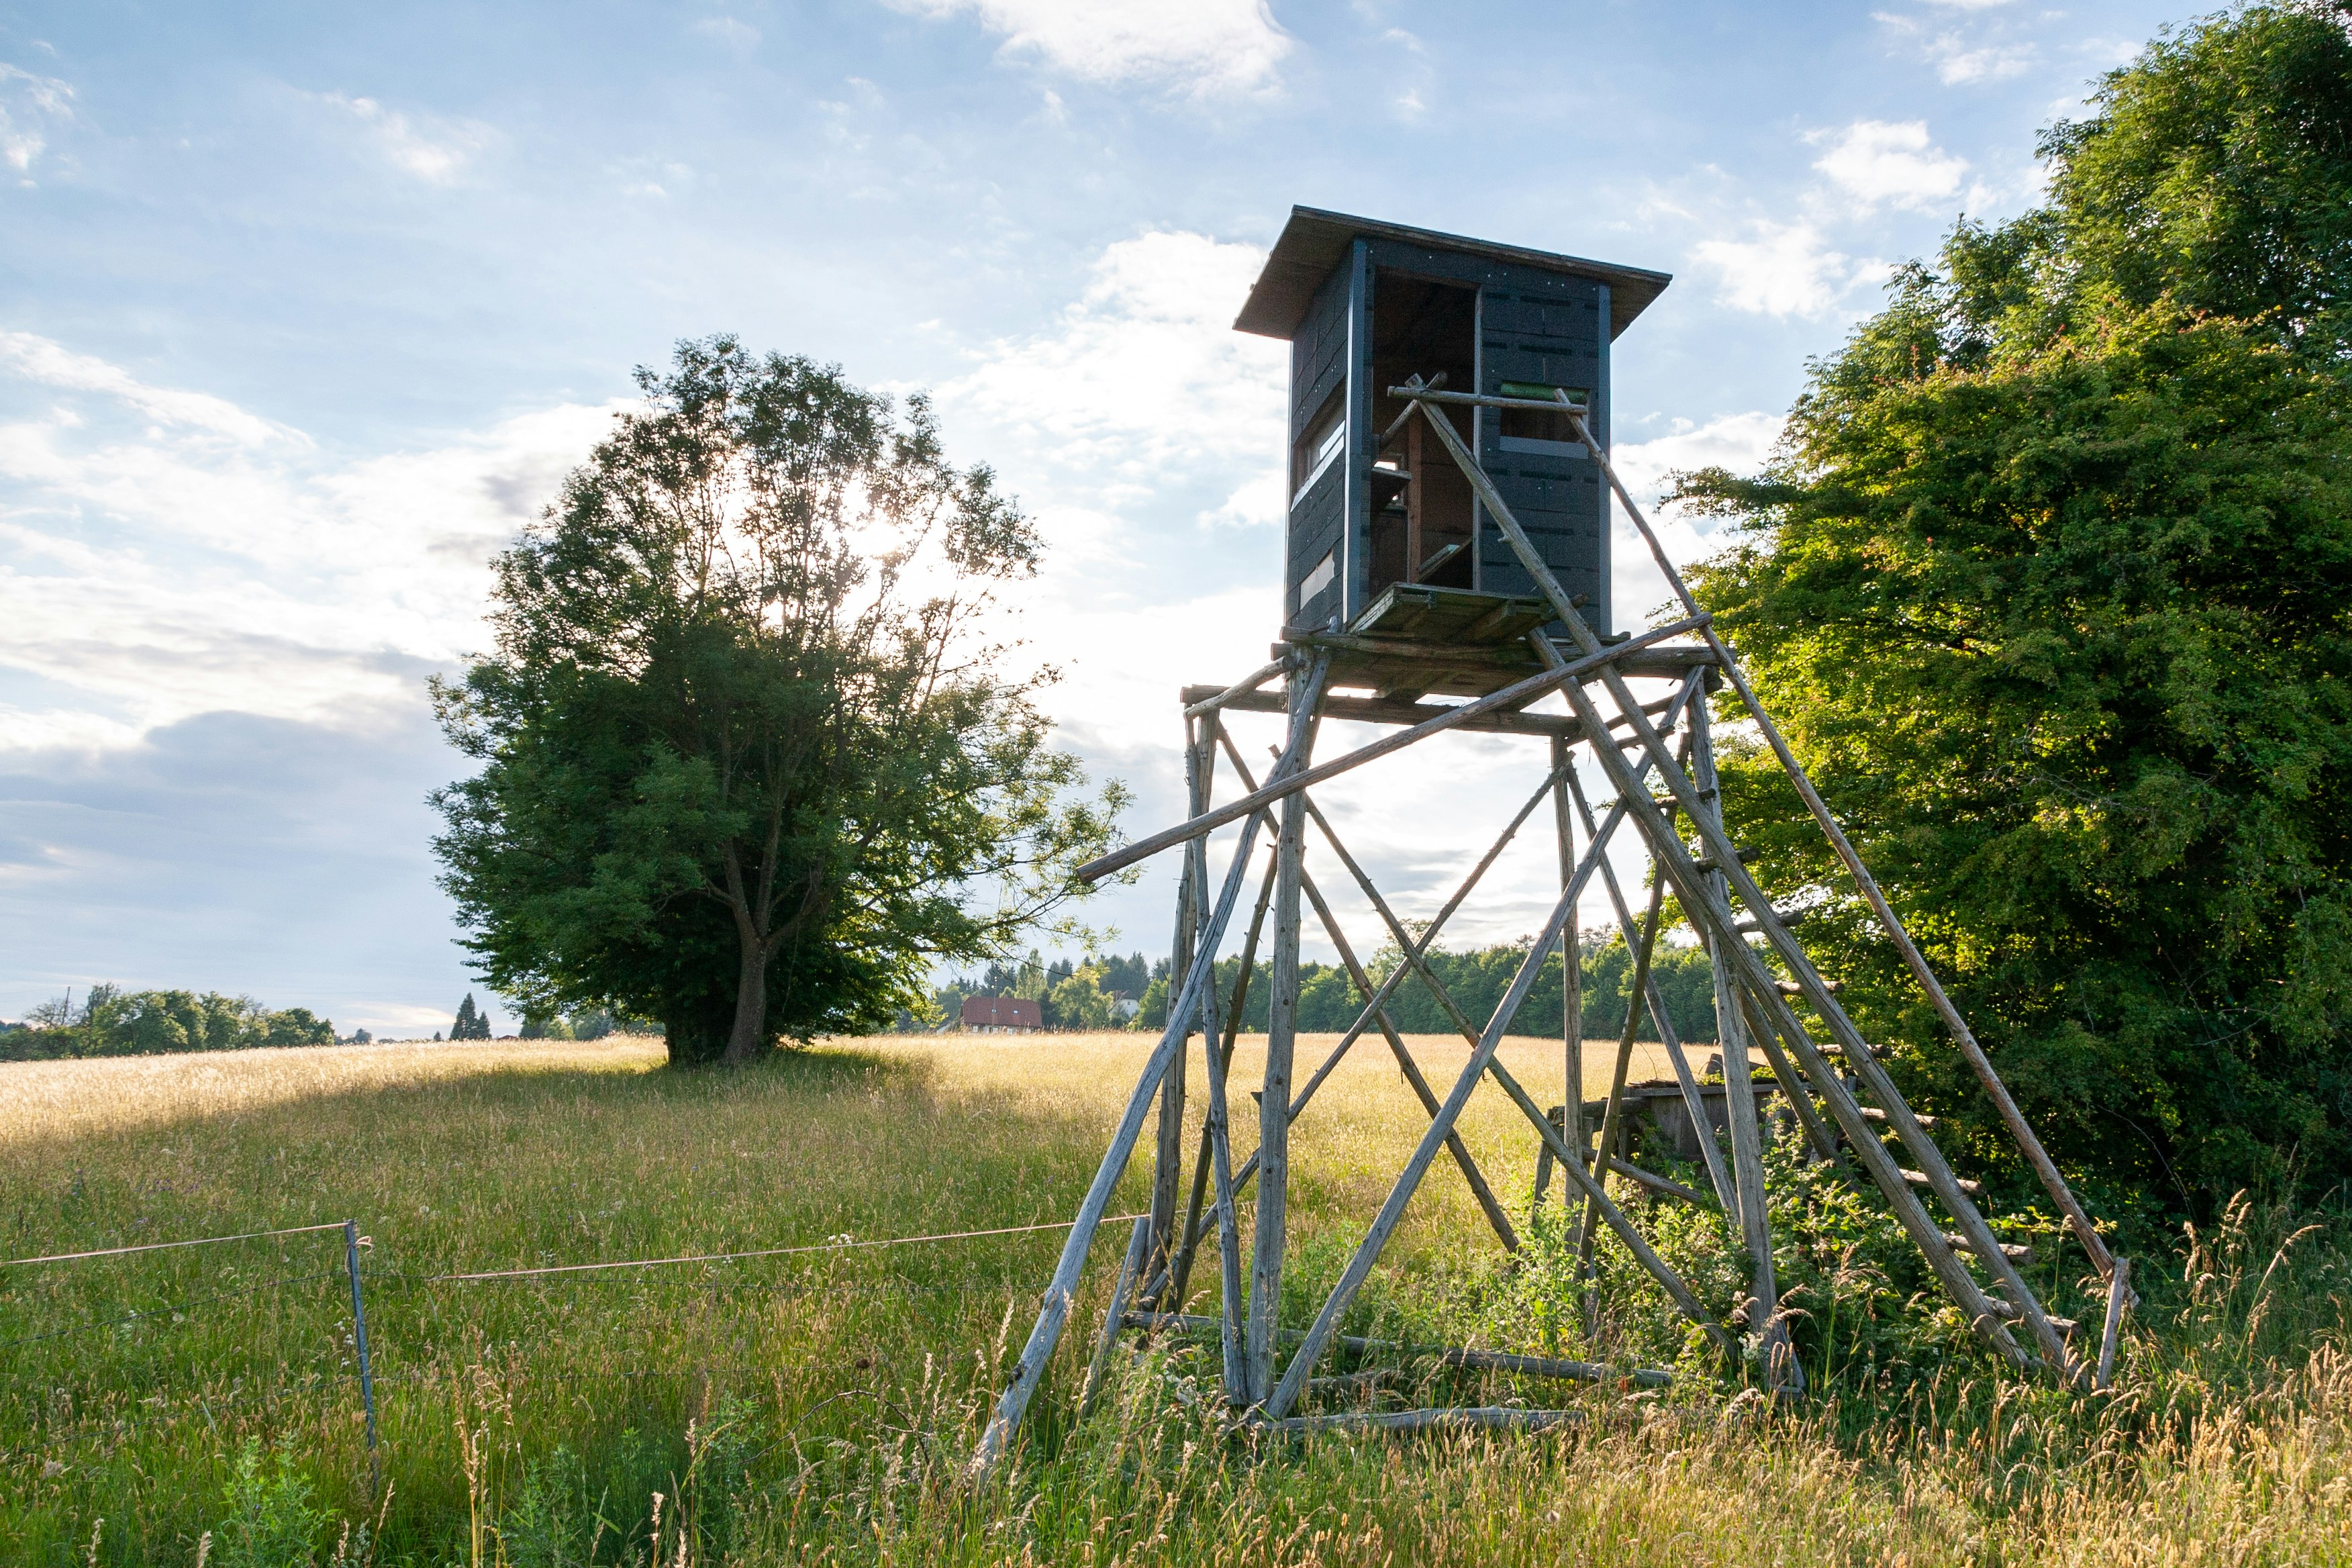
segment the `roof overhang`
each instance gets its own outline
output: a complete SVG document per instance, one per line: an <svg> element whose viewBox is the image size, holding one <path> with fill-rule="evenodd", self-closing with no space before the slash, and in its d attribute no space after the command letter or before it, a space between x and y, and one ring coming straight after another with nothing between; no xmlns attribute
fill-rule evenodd
<svg viewBox="0 0 2352 1568"><path fill-rule="evenodd" d="M1291 338L1316 292L1359 237L1389 239L1434 249L1449 250L1607 283L1611 290L1611 337L1613 342L1671 281L1670 274L1520 247L1296 205L1234 325L1236 331L1283 339Z"/></svg>

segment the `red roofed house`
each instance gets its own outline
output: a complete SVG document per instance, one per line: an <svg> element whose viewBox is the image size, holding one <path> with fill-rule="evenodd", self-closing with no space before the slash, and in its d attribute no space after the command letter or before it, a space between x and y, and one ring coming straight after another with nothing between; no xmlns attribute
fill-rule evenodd
<svg viewBox="0 0 2352 1568"><path fill-rule="evenodd" d="M1040 1003L1034 999L970 996L963 1000L961 1022L965 1032L1026 1033L1043 1030Z"/></svg>

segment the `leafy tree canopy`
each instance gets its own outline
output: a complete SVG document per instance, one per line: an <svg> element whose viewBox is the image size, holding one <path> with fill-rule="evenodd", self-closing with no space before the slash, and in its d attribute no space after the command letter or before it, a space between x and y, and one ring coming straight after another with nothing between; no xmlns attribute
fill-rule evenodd
<svg viewBox="0 0 2352 1568"><path fill-rule="evenodd" d="M62 998L37 1006L26 1020L33 1026L8 1037L8 1054L26 1058L163 1054L337 1043L333 1024L300 1007L273 1011L249 997L173 990L132 992L104 983L91 986L78 1007Z"/></svg>
<svg viewBox="0 0 2352 1568"><path fill-rule="evenodd" d="M1034 572L1038 537L985 470L948 464L928 404L913 398L903 411L805 358L751 355L728 336L681 344L667 373L638 372L645 406L622 417L530 532L496 562L495 651L435 691L445 732L482 769L435 795L447 826L436 841L482 978L530 1016L595 1005L662 1021L673 1060L748 1059L778 1037L880 1028L922 1000L931 963L1001 956L1016 932L1077 890L1069 870L1105 845L1122 794L1115 784L1087 800L1075 759L1052 748L1033 697L1052 674L1009 675L1010 646L993 637L999 589Z"/></svg>
<svg viewBox="0 0 2352 1568"><path fill-rule="evenodd" d="M2352 761L2352 47L2340 5L2251 6L2169 34L2102 82L2088 116L2049 132L2050 203L2010 225L1958 226L1937 265L1905 268L1885 309L1813 371L1764 476L1687 475L1683 498L1741 523L1734 546L1696 574L1698 595L1750 663L1769 705L2060 1159L2081 1173L2193 1208L2252 1181L2352 1175L2352 840L2332 792ZM1814 883L1827 901L1818 948L1865 1028L1898 1045L1906 1092L1954 1118L1988 1166L2004 1148L1984 1101L1768 759L1732 753L1724 805L1780 884Z"/></svg>

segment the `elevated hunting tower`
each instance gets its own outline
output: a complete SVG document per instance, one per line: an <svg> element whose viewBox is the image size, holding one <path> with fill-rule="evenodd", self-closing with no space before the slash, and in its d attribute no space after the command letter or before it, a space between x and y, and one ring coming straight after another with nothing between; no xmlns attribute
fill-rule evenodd
<svg viewBox="0 0 2352 1568"><path fill-rule="evenodd" d="M1608 441L1610 345L1670 281L1666 275L1306 208L1295 208L1234 327L1290 342L1285 620L1296 628L1354 622L1391 589L1426 586L1529 595L1537 586L1465 478L1391 389L1411 381L1457 393L1548 403L1563 395L1581 408L1595 437ZM1553 573L1600 632L1611 630L1605 492L1599 471L1562 411L1452 404L1445 413Z"/></svg>
<svg viewBox="0 0 2352 1568"><path fill-rule="evenodd" d="M1223 1399L1234 1424L1279 1430L1552 1426L1577 1415L1518 1403L1433 1410L1374 1407L1381 1375L1317 1378L1327 1358L1391 1356L1402 1348L1337 1333L1411 1201L1442 1153L1457 1170L1504 1249L1521 1247L1511 1216L1454 1128L1472 1093L1489 1082L1516 1106L1536 1141L1535 1204L1562 1185L1591 1310L1595 1242L1604 1227L1691 1322L1776 1394L1801 1395L1806 1378L1779 1300L1763 1149L1776 1134L1881 1198L1967 1322L2001 1357L2069 1382L2106 1381L2128 1292L2126 1260L2114 1258L1664 549L1609 458L1611 343L1666 287L1664 274L1295 207L1235 327L1290 341L1288 537L1275 658L1236 683L1182 690L1190 818L1081 868L1095 879L1170 848L1183 851L1166 1026L1139 1074L974 1460L983 1469L999 1458L1055 1354L1097 1230L1158 1105L1150 1200L1111 1286L1082 1405L1125 1332L1213 1334L1222 1352ZM2019 1273L2032 1248L1999 1237L1959 1177L1792 931L1822 902L1847 905L1890 942L2108 1290L2095 1367ZM1543 741L1531 792L1449 898L1417 924L1400 917L1307 792L1328 780L1454 729ZM1283 1321L1291 1127L1366 1036L1381 1038L1431 1119L1312 1321ZM1545 805L1556 847L1559 895L1497 1006L1481 1021L1457 1005L1425 955L1503 852ZM1741 723L1777 760L1843 868L1843 879L1768 896L1728 836L1718 798L1712 725ZM1649 965L1668 890L1712 961L1720 1082L1703 1081L1676 1037ZM1747 1284L1735 1300L1705 1300L1645 1239L1633 1196L1718 1208L1747 1258ZM1581 1033L1580 907L1596 888L1633 958L1622 1034L1588 1064ZM1360 1013L1311 1073L1295 1078L1301 924L1308 909L1359 994ZM1612 496L1665 580L1679 618L1630 636L1614 631L1609 601ZM1538 973L1558 955L1564 1103L1544 1108L1498 1054L1505 1034L1553 1026L1519 1016ZM1270 947L1268 1024L1254 1149L1239 1158L1227 1079L1262 942ZM1597 1342L1590 1362L1459 1347L1436 1352L1441 1364L1515 1380L1667 1380L1667 1372L1612 1365ZM1410 1047L1390 1017L1390 997L1409 976L1427 988L1461 1044ZM1686 1182L1637 1163L1627 1121L1647 1111L1698 1164ZM1352 941L1308 864L1310 823L1322 872L1338 871L1379 923ZM1233 721L1257 712L1285 719L1263 785L1234 738ZM1653 871L1640 919L1606 851L1630 825ZM1643 1010L1675 1076L1627 1083ZM1268 841L1229 993L1215 969ZM1340 755L1313 760L1326 723L1384 727ZM1355 955L1369 944L1401 955L1376 976ZM1414 1049L1450 1053L1437 1084L1423 1073ZM1230 826L1231 854L1213 876L1210 836ZM1221 764L1239 793L1215 803ZM1246 1239L1241 1204L1255 1181Z"/></svg>

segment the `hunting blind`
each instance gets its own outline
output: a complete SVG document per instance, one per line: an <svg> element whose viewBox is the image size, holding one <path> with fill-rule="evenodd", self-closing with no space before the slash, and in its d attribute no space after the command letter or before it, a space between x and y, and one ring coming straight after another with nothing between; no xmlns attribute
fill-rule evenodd
<svg viewBox="0 0 2352 1568"><path fill-rule="evenodd" d="M2016 1367L2105 1384L2129 1292L2126 1261L2114 1258L1664 550L1609 458L1611 345L1669 283L1664 274L1296 207L1234 325L1289 342L1288 509L1280 633L1271 663L1235 683L1183 689L1189 818L1081 868L1095 879L1167 849L1182 852L1167 1025L1131 1093L974 1460L984 1470L1002 1455L1059 1342L1097 1226L1157 1107L1150 1208L1129 1235L1080 1401L1089 1401L1123 1333L1205 1332L1220 1343L1223 1400L1236 1424L1291 1431L1554 1426L1574 1412L1519 1407L1371 1409L1365 1381L1316 1378L1328 1358L1396 1350L1336 1331L1416 1191L1442 1153L1457 1169L1504 1249L1521 1246L1511 1216L1454 1128L1471 1094L1488 1083L1517 1105L1538 1152L1535 1203L1561 1185L1583 1268L1604 1226L1684 1314L1777 1395L1804 1391L1775 1282L1762 1147L1776 1132L1880 1195L1976 1333ZM1767 895L1726 832L1716 785L1712 712L1748 727L1784 770L1844 869L1845 885L1801 894L1857 900L1900 957L2108 1289L2095 1365L2018 1272L2030 1249L2000 1239L1881 1062L1793 935L1801 911ZM1308 794L1313 785L1455 729L1528 738L1532 792L1431 920L1406 924ZM1349 1049L1379 1037L1427 1110L1431 1122L1311 1321L1282 1321L1290 1129ZM1497 1008L1480 1020L1458 1007L1424 957L1494 863L1540 812L1555 843L1559 897ZM1750 1285L1732 1312L1714 1313L1644 1238L1631 1195L1721 1207L1745 1250ZM1609 1068L1606 1098L1586 1105L1577 911L1597 884L1634 961L1625 1031L1593 1065ZM1721 1082L1692 1068L1647 969L1667 890L1712 958ZM1360 994L1357 1021L1309 1072L1295 1070L1301 922L1308 910ZM1614 632L1609 598L1612 495L1674 592L1678 618L1632 636ZM1270 954L1269 1030L1253 1152L1238 1158L1228 1072L1260 949ZM1462 1037L1431 1079L1389 1016L1389 997L1410 976L1426 986ZM1561 1107L1540 1106L1497 1056L1504 1034L1559 1027L1569 1093ZM1664 1381L1666 1373L1454 1347L1441 1362L1542 1379ZM1648 1109L1705 1170L1703 1188L1633 1163L1626 1119ZM1351 940L1308 867L1309 841L1380 921ZM1630 825L1652 864L1646 916L1638 916L1604 850ZM1281 742L1261 784L1227 725L1245 712L1284 715ZM1647 1086L1625 1082L1635 1026L1645 1008L1675 1076ZM1566 1006L1553 1026L1517 1015L1550 955L1561 955ZM1313 756L1323 721L1378 725L1377 737L1321 763ZM1389 974L1370 974L1355 954L1388 944L1402 956ZM1231 994L1220 994L1214 965L1242 929ZM1238 827L1223 866L1212 868L1210 835ZM1215 1315L1188 1312L1215 1273ZM1255 1184L1246 1247L1240 1204Z"/></svg>

